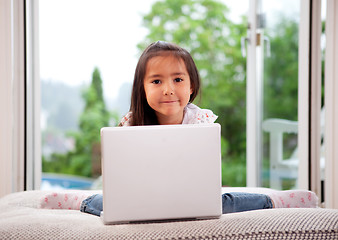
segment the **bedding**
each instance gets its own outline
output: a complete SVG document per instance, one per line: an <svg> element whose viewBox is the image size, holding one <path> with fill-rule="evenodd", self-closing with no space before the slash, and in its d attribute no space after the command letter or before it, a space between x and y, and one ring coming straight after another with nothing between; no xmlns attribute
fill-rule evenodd
<svg viewBox="0 0 338 240"><path fill-rule="evenodd" d="M338 239L338 209L310 208L287 208L258 210L239 213L223 214L220 219L188 221L170 221L139 223L120 225L104 225L99 217L73 210L62 210L42 209L38 208L40 200L48 191L24 191L10 194L0 199L0 239L7 239ZM251 189L245 188L245 191L266 193L267 189ZM235 188L230 191L242 191ZM89 191L92 195L98 191Z"/></svg>

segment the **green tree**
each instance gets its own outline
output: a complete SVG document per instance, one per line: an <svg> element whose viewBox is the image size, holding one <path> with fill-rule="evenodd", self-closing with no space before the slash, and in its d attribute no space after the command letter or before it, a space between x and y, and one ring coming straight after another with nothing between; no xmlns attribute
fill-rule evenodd
<svg viewBox="0 0 338 240"><path fill-rule="evenodd" d="M296 20L283 17L282 16L272 30L266 32L266 35L269 36L271 45L271 57L265 58L264 65L264 119L269 118L279 118L291 120L297 120L298 100L297 98L298 94L298 24Z"/></svg>
<svg viewBox="0 0 338 240"><path fill-rule="evenodd" d="M74 134L75 140L75 151L70 154L71 158L71 168L85 176L91 176L92 165L93 151L100 143L100 129L105 126L109 126L109 114L106 108L103 96L102 86L102 82L99 70L95 68L92 75L92 79L91 84L87 90L83 92L83 97L85 101L85 107L80 117L79 124L79 131Z"/></svg>
<svg viewBox="0 0 338 240"><path fill-rule="evenodd" d="M70 132L69 135L73 136L75 140L75 150L64 155L62 154L52 154L50 161L48 163L44 159L43 171L59 172L92 177L92 165L93 159L100 159L99 153L100 135L100 129L105 126L109 126L110 115L106 108L103 96L101 75L98 68L95 68L92 75L92 80L88 89L85 89L82 96L85 102L85 107L79 118L79 131L75 132Z"/></svg>
<svg viewBox="0 0 338 240"><path fill-rule="evenodd" d="M226 5L216 0L166 0L156 2L152 7L150 13L144 16L143 23L149 32L144 41L138 45L141 52L149 43L160 40L176 43L189 51L194 59L201 76L202 82L202 98L197 104L204 108L212 109L219 117L217 121L222 125L222 152L224 168L223 174L226 175L232 174L237 176L234 178L224 178L223 184L234 186L241 186L245 185L245 166L246 138L245 128L246 116L245 59L241 56L240 47L240 38L246 35L246 21L243 17L241 24L236 24L230 21L228 16L229 10Z"/></svg>

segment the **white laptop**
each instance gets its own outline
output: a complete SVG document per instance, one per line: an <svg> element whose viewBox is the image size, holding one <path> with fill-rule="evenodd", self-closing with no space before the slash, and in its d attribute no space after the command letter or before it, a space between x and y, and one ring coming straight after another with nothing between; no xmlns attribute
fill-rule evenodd
<svg viewBox="0 0 338 240"><path fill-rule="evenodd" d="M109 127L101 129L102 164L103 188L103 211L100 216L105 224L119 224L140 221L217 218L222 214L221 191L221 158L220 135L220 125L216 123L201 125L171 125L120 127Z"/></svg>

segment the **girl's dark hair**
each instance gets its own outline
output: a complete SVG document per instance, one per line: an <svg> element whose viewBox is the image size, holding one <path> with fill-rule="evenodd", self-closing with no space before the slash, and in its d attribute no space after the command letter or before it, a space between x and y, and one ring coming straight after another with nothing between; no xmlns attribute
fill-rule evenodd
<svg viewBox="0 0 338 240"><path fill-rule="evenodd" d="M158 121L155 112L148 104L144 88L144 79L146 71L147 64L150 59L156 56L160 56L170 54L178 58L183 60L187 69L190 79L190 83L193 90L189 102L192 102L198 94L200 87L200 79L198 71L194 62L189 52L175 44L161 41L158 41L151 44L145 49L140 58L136 67L133 85L132 90L130 110L132 113L131 124L132 126L145 125L157 125Z"/></svg>

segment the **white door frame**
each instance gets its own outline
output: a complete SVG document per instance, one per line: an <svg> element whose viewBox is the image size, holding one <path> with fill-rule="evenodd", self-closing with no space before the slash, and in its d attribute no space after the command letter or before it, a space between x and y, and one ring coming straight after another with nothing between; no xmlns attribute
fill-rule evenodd
<svg viewBox="0 0 338 240"><path fill-rule="evenodd" d="M247 105L246 122L246 170L247 174L246 179L246 183L247 187L256 187L260 185L260 154L260 147L261 131L259 131L259 125L261 122L261 110L259 102L257 87L259 84L259 80L257 74L257 60L256 62L257 56L257 20L258 8L259 0L251 0L249 3L249 26L247 38L248 38L247 59L247 75L246 80L247 84L246 91L246 101Z"/></svg>
<svg viewBox="0 0 338 240"><path fill-rule="evenodd" d="M299 166L298 171L298 187L302 189L309 189L315 192L321 198L320 161L321 131L320 115L321 109L321 50L320 46L321 32L321 0L301 0L301 11L299 33L299 66L298 79L299 83L298 90L298 149Z"/></svg>

